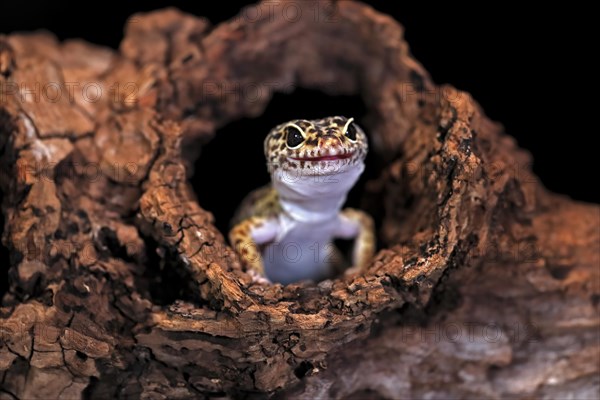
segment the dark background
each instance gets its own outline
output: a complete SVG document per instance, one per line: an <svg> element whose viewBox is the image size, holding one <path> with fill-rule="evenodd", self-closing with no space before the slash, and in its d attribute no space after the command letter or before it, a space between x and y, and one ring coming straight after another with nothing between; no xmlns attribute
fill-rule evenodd
<svg viewBox="0 0 600 400"><path fill-rule="evenodd" d="M472 94L492 119L502 122L507 132L515 137L520 145L534 154L534 171L549 189L580 200L600 202L597 183L597 148L591 144L591 135L597 135L596 124L592 124L591 105L597 103L591 90L592 75L585 71L589 61L586 54L597 49L585 31L589 25L582 18L591 11L545 5L542 10L513 8L459 6L453 2L435 6L427 2L401 2L384 0L370 2L376 9L390 14L404 25L408 42L414 55L430 73L436 83L449 83ZM206 1L168 1L120 2L117 8L104 2L28 1L3 1L0 6L0 30L4 33L20 30L49 29L61 39L79 37L92 42L117 48L127 17L137 11L145 11L172 5L191 13L205 16L215 24L236 15L241 5L253 3L249 1L221 1L217 4ZM328 99L324 96L307 93L281 99L286 109L299 110L306 106L306 98L311 99L309 107L320 108ZM361 105L351 99L341 99L335 110L347 107L358 113Z"/></svg>

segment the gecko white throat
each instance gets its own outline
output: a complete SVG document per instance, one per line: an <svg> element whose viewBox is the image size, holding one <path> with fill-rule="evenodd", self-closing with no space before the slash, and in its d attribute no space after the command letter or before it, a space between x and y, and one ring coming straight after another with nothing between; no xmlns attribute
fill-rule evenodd
<svg viewBox="0 0 600 400"><path fill-rule="evenodd" d="M333 218L338 214L346 200L347 195L350 190L357 182L365 167L364 162L360 161L342 168L337 172L325 175L293 175L281 169L275 171L271 174L272 184L278 194L281 207L291 218L298 221L313 222Z"/></svg>

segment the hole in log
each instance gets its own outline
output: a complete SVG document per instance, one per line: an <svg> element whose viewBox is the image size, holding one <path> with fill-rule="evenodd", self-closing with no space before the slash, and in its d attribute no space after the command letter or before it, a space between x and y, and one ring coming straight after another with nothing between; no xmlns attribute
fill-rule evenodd
<svg viewBox="0 0 600 400"><path fill-rule="evenodd" d="M277 125L293 119L314 119L338 115L353 117L370 137L369 129L363 122L366 112L365 104L359 96L331 96L319 91L299 88L290 94L275 93L264 113L259 118L248 118L235 121L218 130L214 138L202 148L201 154L194 166L195 173L191 180L200 205L214 214L216 227L227 237L233 215L244 198L251 192L269 183L270 179L267 169L263 147L263 143L270 130ZM377 227L381 219L382 205L365 194L366 183L377 176L383 168L381 157L377 157L371 143L365 162L365 170L356 185L350 190L344 207L351 207L365 210L374 217ZM347 243L341 249L346 259L350 259L350 247Z"/></svg>
<svg viewBox="0 0 600 400"><path fill-rule="evenodd" d="M179 257L174 249L170 250L159 245L154 239L145 237L146 257L145 263L146 267L143 277L136 281L139 291L152 300L154 304L164 306L172 304L178 300L183 300L192 302L198 305L205 303L200 298L198 292L198 286L196 282L192 277L188 269L181 265Z"/></svg>
<svg viewBox="0 0 600 400"><path fill-rule="evenodd" d="M564 280L568 275L572 268L572 267L568 266L552 265L547 267L552 277L557 280Z"/></svg>
<svg viewBox="0 0 600 400"><path fill-rule="evenodd" d="M99 246L99 250L101 253L105 252L107 257L110 256L114 257L119 258L126 261L133 261L129 255L126 246L121 245L117 237L116 232L107 227L102 227L98 233L98 239L101 246Z"/></svg>
<svg viewBox="0 0 600 400"><path fill-rule="evenodd" d="M299 366L295 368L294 373L297 378L300 379L304 378L313 368L314 367L312 363L307 361L302 361L299 365Z"/></svg>

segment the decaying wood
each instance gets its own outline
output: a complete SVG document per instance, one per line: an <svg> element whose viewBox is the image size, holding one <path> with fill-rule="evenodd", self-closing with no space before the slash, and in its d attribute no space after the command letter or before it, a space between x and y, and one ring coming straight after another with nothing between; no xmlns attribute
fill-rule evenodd
<svg viewBox="0 0 600 400"><path fill-rule="evenodd" d="M0 36L0 116L5 224L3 239L11 260L2 266L10 282L0 310L0 397L5 398L139 398L173 398L270 395L291 398L594 398L599 392L600 216L598 206L578 203L547 192L529 171L530 158L498 124L491 122L471 96L447 86L436 86L410 54L399 24L353 0L331 3L294 2L304 12L293 18L282 11L288 3L259 4L262 14L243 12L236 18L212 28L207 21L171 9L132 17L118 52L74 40L59 43L49 32ZM219 127L244 116L259 116L275 91L312 87L330 94L358 94L370 110L365 125L377 154L388 165L366 189L364 205L380 222L379 236L383 245L365 274L317 284L254 285L208 213L196 200L188 179L194 158ZM248 87L259 88L261 96L243 96Z"/></svg>

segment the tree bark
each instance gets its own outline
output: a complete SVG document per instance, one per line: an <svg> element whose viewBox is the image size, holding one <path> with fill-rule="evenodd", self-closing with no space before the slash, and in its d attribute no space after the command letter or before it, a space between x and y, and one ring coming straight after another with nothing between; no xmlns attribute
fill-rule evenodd
<svg viewBox="0 0 600 400"><path fill-rule="evenodd" d="M0 398L140 398L241 397L322 398L597 398L599 394L600 213L598 206L580 203L547 192L529 170L530 158L498 124L490 121L470 95L448 86L437 86L410 54L399 23L359 2L293 2L302 11L293 20L283 11L287 2L262 2L233 19L212 28L206 20L169 9L131 17L119 52L71 39L60 44L49 32L0 36L0 118L4 230L2 239L11 259L2 265L8 284L0 312ZM274 92L298 87L317 89L328 93L361 95L369 111L365 126L378 158L385 164L378 178L368 184L362 204L378 220L381 248L365 273L312 284L254 285L208 212L199 204L188 180L193 162L218 128L244 116L260 116ZM260 88L261 97L239 95L247 87Z"/></svg>

